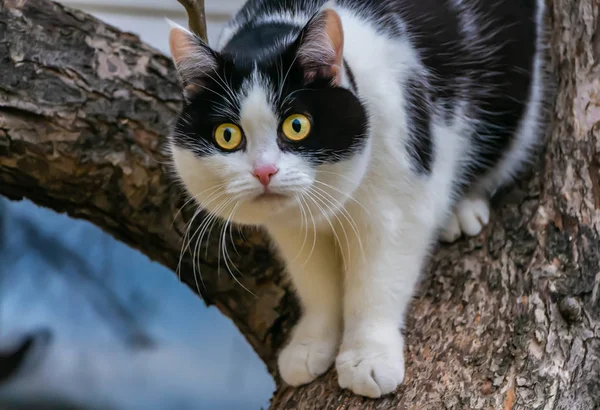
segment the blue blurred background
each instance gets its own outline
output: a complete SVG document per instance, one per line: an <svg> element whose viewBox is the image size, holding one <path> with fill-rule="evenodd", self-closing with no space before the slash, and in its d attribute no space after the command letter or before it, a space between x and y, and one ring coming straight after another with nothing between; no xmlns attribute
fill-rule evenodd
<svg viewBox="0 0 600 410"><path fill-rule="evenodd" d="M129 329L134 325L143 333L181 353L182 358L166 352L166 366L157 355L144 362L150 371L179 374L179 388L186 390L187 400L197 404L197 409L254 409L267 408L274 384L264 365L229 319L213 308L207 308L200 299L178 280L175 274L140 253L115 240L90 223L60 215L26 201L12 202L0 197L0 345L7 334L45 328L52 330L56 347L52 360L60 362L62 356L57 351L77 349L83 355L116 359L106 375L90 364L84 374L66 370L62 372L64 380L51 380L58 383L77 383L81 376L101 384L105 377L118 379L126 368L135 369L139 364L129 360L128 354L111 348L111 344L121 345L123 334L107 316L116 305L133 314L126 324ZM159 390L168 384L157 375L142 388ZM40 374L33 378L48 386L51 381ZM111 391L113 380L102 388ZM25 379L26 384L33 385L31 379Z"/></svg>
<svg viewBox="0 0 600 410"><path fill-rule="evenodd" d="M233 324L214 308L207 308L200 299L178 280L175 274L138 252L115 240L90 223L60 215L27 201L13 202L0 197L0 355L12 338L43 328L53 332L53 348L46 352L41 364L13 385L0 385L0 405L3 397L30 395L72 397L80 404L95 395L97 401L109 395L117 408L143 408L147 410L167 408L160 400L170 403L178 402L165 397L171 394L181 401L172 409L233 409L238 410L266 408L275 386L265 367ZM142 39L167 54L168 27L164 16L186 26L187 18L177 0L64 0L65 5L82 9L123 30L139 34ZM132 314L123 323L129 330L136 329L159 342L161 349L134 357L124 348L119 329L105 319L115 313L115 309ZM242 0L206 0L209 40L214 43L224 23L241 4Z"/></svg>

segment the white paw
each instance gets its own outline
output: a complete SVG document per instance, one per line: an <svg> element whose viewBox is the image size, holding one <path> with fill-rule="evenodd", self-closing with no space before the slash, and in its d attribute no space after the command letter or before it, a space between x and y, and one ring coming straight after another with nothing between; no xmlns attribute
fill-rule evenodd
<svg viewBox="0 0 600 410"><path fill-rule="evenodd" d="M445 228L440 235L440 240L451 243L457 240L463 233L468 236L477 236L489 222L490 210L487 200L481 197L466 197L459 201Z"/></svg>
<svg viewBox="0 0 600 410"><path fill-rule="evenodd" d="M403 353L403 338L398 329L395 334L377 340L373 339L351 342L351 346L342 346L341 351L336 360L336 366L340 387L349 389L355 394L372 398L377 398L392 392L401 384L404 378L405 366Z"/></svg>
<svg viewBox="0 0 600 410"><path fill-rule="evenodd" d="M290 342L280 353L278 359L278 365L280 374L283 380L288 384L292 386L297 386L311 382L329 369L333 363L338 350L339 342L339 332L332 328L326 329L316 336L317 332L311 332L308 326L302 320L298 325Z"/></svg>
<svg viewBox="0 0 600 410"><path fill-rule="evenodd" d="M478 235L489 222L490 210L487 200L480 198L466 198L461 200L457 207L456 213L461 229L466 235L473 236Z"/></svg>
<svg viewBox="0 0 600 410"><path fill-rule="evenodd" d="M459 223L458 219L454 211L450 216L445 228L440 234L440 240L447 243L451 243L455 241L460 237L462 232Z"/></svg>

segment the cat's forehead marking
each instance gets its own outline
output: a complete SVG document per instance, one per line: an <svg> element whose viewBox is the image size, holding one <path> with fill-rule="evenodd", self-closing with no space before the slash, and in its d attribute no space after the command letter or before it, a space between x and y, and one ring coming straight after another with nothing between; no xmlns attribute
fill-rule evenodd
<svg viewBox="0 0 600 410"><path fill-rule="evenodd" d="M240 98L240 123L248 139L248 143L253 150L260 146L271 145L270 142L276 143L277 130L278 124L278 118L274 108L272 91L267 82L256 70L243 84L244 95Z"/></svg>

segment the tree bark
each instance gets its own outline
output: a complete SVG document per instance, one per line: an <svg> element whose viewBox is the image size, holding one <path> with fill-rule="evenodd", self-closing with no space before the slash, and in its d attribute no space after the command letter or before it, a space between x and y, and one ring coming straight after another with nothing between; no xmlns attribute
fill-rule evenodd
<svg viewBox="0 0 600 410"><path fill-rule="evenodd" d="M179 269L182 280L236 323L279 382L271 409L600 409L600 122L600 69L600 37L597 33L598 3L591 0L549 0L551 57L557 84L556 104L550 108L551 125L545 149L532 171L497 201L492 222L481 236L449 246L440 246L431 259L406 323L406 381L393 395L377 400L359 398L339 389L334 369L308 386L293 388L283 386L276 374L275 358L298 314L298 304L262 232L245 230L243 235L232 232L236 249L229 252L237 269L233 279L220 259L221 227L214 228L195 257L203 278L195 276L192 254L180 251L194 207L185 205L181 189L168 174L164 140L181 104L181 89L169 59L139 41L135 35L123 33L87 15L44 0L0 0L0 193L14 199L26 198L57 211L88 220L173 270Z"/></svg>

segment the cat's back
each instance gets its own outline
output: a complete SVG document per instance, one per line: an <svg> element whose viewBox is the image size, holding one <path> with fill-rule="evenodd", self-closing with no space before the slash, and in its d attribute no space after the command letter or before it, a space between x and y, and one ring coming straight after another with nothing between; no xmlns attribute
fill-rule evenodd
<svg viewBox="0 0 600 410"><path fill-rule="evenodd" d="M382 29L399 34L398 29L400 21L406 24L406 28L414 34L421 32L427 33L431 43L439 42L448 43L460 36L451 33L463 33L472 40L479 35L485 35L501 26L510 26L513 30L506 31L517 36L525 34L522 30L524 26L535 23L536 10L543 0L333 0L247 0L233 17L231 27L236 28L248 25L255 26L265 22L284 22L301 26L326 3L354 11L359 16L372 21Z"/></svg>
<svg viewBox="0 0 600 410"><path fill-rule="evenodd" d="M411 42L421 57L424 64L447 84L456 83L456 77L471 76L482 69L506 69L509 64L517 69L529 71L531 59L535 52L536 28L539 22L538 13L545 0L317 0L248 0L234 16L222 33L217 48L233 54L260 53L261 49L269 49L273 52L279 51L295 38L310 18L327 3L347 10L391 40L406 39Z"/></svg>
<svg viewBox="0 0 600 410"><path fill-rule="evenodd" d="M218 50L245 58L255 54L271 54L280 51L297 35L309 19L313 15L325 4L327 0L248 0L232 18L221 34L217 46Z"/></svg>

